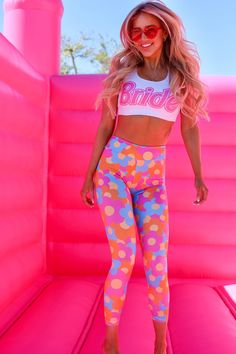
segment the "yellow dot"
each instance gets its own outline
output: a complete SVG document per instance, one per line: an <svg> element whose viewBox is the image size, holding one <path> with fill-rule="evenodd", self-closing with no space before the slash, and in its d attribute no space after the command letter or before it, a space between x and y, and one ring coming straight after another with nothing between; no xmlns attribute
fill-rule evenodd
<svg viewBox="0 0 236 354"><path fill-rule="evenodd" d="M153 181L152 182L153 185L158 185L159 183L159 181L157 180L155 180Z"/></svg>
<svg viewBox="0 0 236 354"><path fill-rule="evenodd" d="M127 243L123 240L119 240L117 241L118 245L119 243L123 244Z"/></svg>
<svg viewBox="0 0 236 354"><path fill-rule="evenodd" d="M137 160L137 166L143 166L144 165L144 161L142 160Z"/></svg>
<svg viewBox="0 0 236 354"><path fill-rule="evenodd" d="M155 164L156 163L152 160L149 165L149 167L153 167Z"/></svg>
<svg viewBox="0 0 236 354"><path fill-rule="evenodd" d="M158 225L154 224L150 226L150 230L153 231L157 231L158 229Z"/></svg>
<svg viewBox="0 0 236 354"><path fill-rule="evenodd" d="M125 155L121 153L119 153L118 156L120 159L124 159L125 157Z"/></svg>
<svg viewBox="0 0 236 354"><path fill-rule="evenodd" d="M144 195L142 196L149 197L150 193L151 192L146 191L142 194Z"/></svg>
<svg viewBox="0 0 236 354"><path fill-rule="evenodd" d="M148 223L150 220L151 218L148 214L143 220L144 223Z"/></svg>
<svg viewBox="0 0 236 354"><path fill-rule="evenodd" d="M160 170L159 169L155 169L157 170L154 170L154 174L160 174Z"/></svg>
<svg viewBox="0 0 236 354"><path fill-rule="evenodd" d="M151 160L153 156L154 155L150 152L148 151L143 154L143 158L146 160Z"/></svg>
<svg viewBox="0 0 236 354"><path fill-rule="evenodd" d="M162 311L158 311L158 316L163 316L164 314L164 312Z"/></svg>
<svg viewBox="0 0 236 354"><path fill-rule="evenodd" d="M121 228L124 229L128 229L130 226L124 221L121 223L120 224Z"/></svg>
<svg viewBox="0 0 236 354"><path fill-rule="evenodd" d="M125 252L121 250L121 251L118 252L119 257L123 258L127 255L126 254Z"/></svg>
<svg viewBox="0 0 236 354"><path fill-rule="evenodd" d="M165 243L161 243L160 246L160 250L166 249L165 248Z"/></svg>
<svg viewBox="0 0 236 354"><path fill-rule="evenodd" d="M110 227L108 227L108 233L111 234L112 234L112 228Z"/></svg>
<svg viewBox="0 0 236 354"><path fill-rule="evenodd" d="M113 324L117 323L119 321L115 318L111 318L110 322Z"/></svg>
<svg viewBox="0 0 236 354"><path fill-rule="evenodd" d="M155 202L152 206L152 209L157 210L155 209L159 209L160 205L156 203Z"/></svg>
<svg viewBox="0 0 236 354"><path fill-rule="evenodd" d="M163 222L165 219L166 219L164 215L161 215L160 218Z"/></svg>
<svg viewBox="0 0 236 354"><path fill-rule="evenodd" d="M103 185L104 183L105 182L101 179L99 179L98 182L99 185Z"/></svg>
<svg viewBox="0 0 236 354"><path fill-rule="evenodd" d="M114 146L117 147L121 146L120 145L120 144L117 140L115 143L114 141Z"/></svg>
<svg viewBox="0 0 236 354"><path fill-rule="evenodd" d="M130 160L128 163L129 166L134 166L135 162L135 160Z"/></svg>
<svg viewBox="0 0 236 354"><path fill-rule="evenodd" d="M154 300L155 299L153 295L154 294L149 294L148 297L152 300Z"/></svg>
<svg viewBox="0 0 236 354"><path fill-rule="evenodd" d="M128 215L131 219L133 216L133 214L131 210L128 212Z"/></svg>
<svg viewBox="0 0 236 354"><path fill-rule="evenodd" d="M156 289L158 293L159 291L159 293L163 292L163 289L161 287L157 287Z"/></svg>
<svg viewBox="0 0 236 354"><path fill-rule="evenodd" d="M121 288L122 284L122 281L119 279L113 279L111 282L111 286L113 289L117 289Z"/></svg>
<svg viewBox="0 0 236 354"><path fill-rule="evenodd" d="M103 194L105 195L103 196L111 197L111 194L109 192L107 192Z"/></svg>
<svg viewBox="0 0 236 354"><path fill-rule="evenodd" d="M150 245L154 245L156 242L154 238L149 238L148 241L149 246Z"/></svg>
<svg viewBox="0 0 236 354"><path fill-rule="evenodd" d="M114 208L111 206L106 206L105 209L105 214L109 216L114 214Z"/></svg>
<svg viewBox="0 0 236 354"><path fill-rule="evenodd" d="M152 273L149 277L150 280L154 281L155 280L155 276L153 276Z"/></svg>
<svg viewBox="0 0 236 354"><path fill-rule="evenodd" d="M113 182L110 182L108 183L111 190L112 189L117 190L118 189L118 185L117 184Z"/></svg>
<svg viewBox="0 0 236 354"><path fill-rule="evenodd" d="M158 263L156 266L156 269L159 270L163 270L163 268L164 268L162 263Z"/></svg>
<svg viewBox="0 0 236 354"><path fill-rule="evenodd" d="M122 271L127 274L129 270L127 269L129 268L124 267L120 269L122 270Z"/></svg>

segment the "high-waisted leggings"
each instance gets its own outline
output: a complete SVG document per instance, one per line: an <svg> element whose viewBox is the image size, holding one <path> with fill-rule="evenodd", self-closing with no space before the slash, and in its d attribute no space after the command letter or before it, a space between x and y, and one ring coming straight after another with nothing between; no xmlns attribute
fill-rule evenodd
<svg viewBox="0 0 236 354"><path fill-rule="evenodd" d="M93 177L99 210L104 224L112 259L111 267L105 281L104 290L104 316L106 325L118 325L119 323L126 295L128 283L135 263L136 247L136 229L138 232L142 254L145 273L148 286L148 305L154 320L167 322L169 310L169 288L167 270L167 255L169 235L169 226L168 203L165 181L165 173L166 145L148 146L135 144L120 137L113 135L105 146L98 163Z"/></svg>

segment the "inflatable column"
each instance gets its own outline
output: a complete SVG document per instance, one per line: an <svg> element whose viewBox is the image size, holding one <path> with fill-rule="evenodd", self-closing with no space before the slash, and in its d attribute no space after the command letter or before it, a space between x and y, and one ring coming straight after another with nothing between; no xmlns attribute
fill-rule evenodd
<svg viewBox="0 0 236 354"><path fill-rule="evenodd" d="M61 38L61 19L64 8L61 0L4 0L3 6L4 14L4 27L3 34L23 55L28 62L37 70L44 75L52 75L60 73L60 60Z"/></svg>

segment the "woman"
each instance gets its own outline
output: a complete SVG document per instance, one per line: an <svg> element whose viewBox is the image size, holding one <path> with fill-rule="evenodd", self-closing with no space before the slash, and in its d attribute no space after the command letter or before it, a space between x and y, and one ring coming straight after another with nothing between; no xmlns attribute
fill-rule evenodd
<svg viewBox="0 0 236 354"><path fill-rule="evenodd" d="M169 309L169 290L167 272L167 256L169 232L168 202L165 183L165 169L166 147L169 134L178 114L181 118L181 132L195 175L194 183L197 191L196 204L203 203L207 198L208 190L203 180L201 168L199 131L197 123L199 115L210 120L204 107L207 100L203 84L199 79L199 68L198 55L183 35L183 25L180 18L161 1L147 1L139 4L128 14L122 25L120 34L124 49L112 57L109 74L105 80L104 89L98 98L97 104L102 101L102 115L86 177L81 192L82 199L87 206L94 207L94 190L104 224L111 252L112 264L105 282L104 293L104 310L106 329L106 337L103 344L104 353L119 353L118 342L118 327L126 295L128 283L134 266L136 250L136 227L139 235L148 287L148 300L156 336L154 353L166 353L166 333Z"/></svg>

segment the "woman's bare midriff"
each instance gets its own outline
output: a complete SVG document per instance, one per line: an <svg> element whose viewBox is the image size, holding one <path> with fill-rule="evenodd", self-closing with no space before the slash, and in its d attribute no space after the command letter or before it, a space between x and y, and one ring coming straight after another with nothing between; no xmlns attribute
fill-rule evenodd
<svg viewBox="0 0 236 354"><path fill-rule="evenodd" d="M117 118L117 125L115 130L113 134L129 141L136 144L150 146L166 145L166 144L174 122L164 120L164 119L149 116L133 115L126 116L124 115L119 115Z"/></svg>

